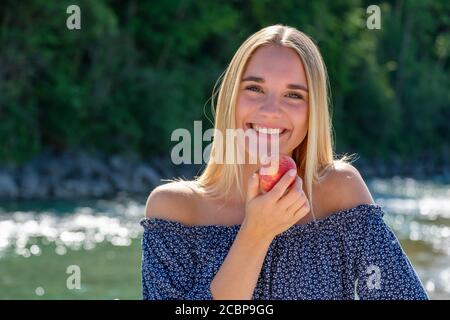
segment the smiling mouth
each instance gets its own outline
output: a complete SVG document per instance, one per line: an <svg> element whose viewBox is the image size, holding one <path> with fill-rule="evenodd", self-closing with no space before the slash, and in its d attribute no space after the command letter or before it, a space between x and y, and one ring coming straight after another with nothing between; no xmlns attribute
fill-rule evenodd
<svg viewBox="0 0 450 320"><path fill-rule="evenodd" d="M277 134L280 136L282 136L291 131L285 128L278 127L266 127L252 123L246 123L245 126L246 129L251 129L255 130L258 134L262 134L273 135Z"/></svg>

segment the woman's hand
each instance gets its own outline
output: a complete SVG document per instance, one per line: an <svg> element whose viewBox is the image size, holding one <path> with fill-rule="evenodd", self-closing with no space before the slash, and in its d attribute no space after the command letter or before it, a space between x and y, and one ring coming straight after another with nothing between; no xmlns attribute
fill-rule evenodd
<svg viewBox="0 0 450 320"><path fill-rule="evenodd" d="M273 188L265 194L261 194L259 187L259 174L256 172L249 178L246 201L246 215L242 227L252 234L257 237L265 238L269 237L272 239L277 235L287 230L310 211L309 201L303 191L301 178L297 176L296 170L292 169L285 173ZM289 185L294 178L296 180L290 189L286 192Z"/></svg>

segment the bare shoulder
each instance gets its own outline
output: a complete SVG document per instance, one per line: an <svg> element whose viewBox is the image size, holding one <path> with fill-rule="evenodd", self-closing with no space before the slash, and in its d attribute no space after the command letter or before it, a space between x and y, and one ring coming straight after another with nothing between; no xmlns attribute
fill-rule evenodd
<svg viewBox="0 0 450 320"><path fill-rule="evenodd" d="M189 182L176 181L160 185L153 189L147 199L145 209L145 214L146 218L156 218L180 222L186 224L190 224L194 220L195 208L195 193L192 188L189 187Z"/></svg>
<svg viewBox="0 0 450 320"><path fill-rule="evenodd" d="M335 162L335 163L323 182L320 193L325 204L323 209L322 218L335 212L353 208L361 204L373 204L375 203L371 194L363 178L357 169L352 165L348 163Z"/></svg>

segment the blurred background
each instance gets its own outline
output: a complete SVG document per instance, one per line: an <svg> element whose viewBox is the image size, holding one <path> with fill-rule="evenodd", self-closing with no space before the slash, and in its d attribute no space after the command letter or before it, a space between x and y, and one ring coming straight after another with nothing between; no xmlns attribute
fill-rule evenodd
<svg viewBox="0 0 450 320"><path fill-rule="evenodd" d="M91 1L3 0L0 4L0 299L140 299L140 238L142 230L138 223L143 216L146 197L164 178L197 176L202 165L175 166L170 162L171 131L184 127L193 133L193 121L201 119L204 131L211 127L211 94L215 83L242 42L259 28L278 23L293 26L310 35L318 44L328 69L332 94L332 112L337 154L354 153L359 157L353 164L359 169L375 199L388 212L384 219L396 233L432 299L450 299L450 32L450 2L443 0L365 1L361 0L273 1L134 1L104 0ZM77 4L81 10L81 30L69 30L66 26L67 6ZM368 5L377 4L381 10L381 29L369 30L366 25ZM81 289L67 289L67 267L78 265L81 271Z"/></svg>

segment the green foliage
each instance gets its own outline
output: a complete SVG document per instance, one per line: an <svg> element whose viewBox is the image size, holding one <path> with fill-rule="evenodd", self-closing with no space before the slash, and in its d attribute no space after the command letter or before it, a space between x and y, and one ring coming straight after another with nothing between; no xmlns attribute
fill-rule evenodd
<svg viewBox="0 0 450 320"><path fill-rule="evenodd" d="M48 146L60 150L78 147L97 149L107 153L137 152L145 157L155 153L167 152L172 145L170 134L176 128L183 127L193 130L193 120L206 120L203 110L211 95L214 84L241 43L252 33L267 25L279 23L293 26L311 35L320 47L328 69L332 93L332 111L338 152L356 152L368 157L390 158L393 154L407 158L421 159L430 154L432 158L449 153L450 86L449 66L450 38L450 3L438 0L381 2L382 30L366 29L366 9L370 2L361 0L315 1L230 1L226 2L186 0L178 1L56 1L35 0L26 2L5 0L0 5L0 162L23 162ZM71 4L79 5L82 12L82 30L71 31L66 28L66 7ZM210 124L204 121L204 129Z"/></svg>

